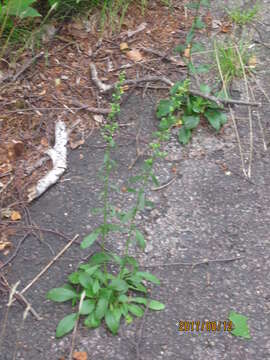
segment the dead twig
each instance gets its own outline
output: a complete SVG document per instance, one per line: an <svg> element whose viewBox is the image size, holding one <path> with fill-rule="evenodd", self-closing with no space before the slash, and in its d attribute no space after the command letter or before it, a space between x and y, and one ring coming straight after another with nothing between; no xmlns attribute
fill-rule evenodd
<svg viewBox="0 0 270 360"><path fill-rule="evenodd" d="M10 258L5 261L0 267L0 271L10 263L17 255L21 246L25 240L26 240L29 235L30 235L31 231L28 232L20 239L16 248L14 252L10 257Z"/></svg>
<svg viewBox="0 0 270 360"><path fill-rule="evenodd" d="M208 100L212 101L216 103L220 106L223 104L227 105L231 104L232 105L245 105L257 107L261 106L261 103L244 101L240 100L228 99L230 98L224 99L220 99L210 95L207 95L201 92L194 89L190 89L189 91L192 95L199 96ZM160 81L165 83L170 86L173 86L174 84L170 79L164 76L147 76L135 79L125 80L122 85L132 85L136 86L138 84L142 82L148 82L152 81L155 82ZM113 84L109 85L102 82L98 77L97 71L95 66L92 62L90 65L91 75L92 80L102 93L108 92L115 88L117 82Z"/></svg>
<svg viewBox="0 0 270 360"><path fill-rule="evenodd" d="M77 110L84 110L84 109L90 112L98 114L102 114L106 115L110 113L111 111L111 109L107 109L99 108L92 107L87 104L82 103L79 101L73 98L72 103L74 105L79 107L75 108Z"/></svg>
<svg viewBox="0 0 270 360"><path fill-rule="evenodd" d="M150 190L154 191L157 191L165 188L172 184L177 178L177 176L174 177L166 183L158 187L153 188Z"/></svg>
<svg viewBox="0 0 270 360"><path fill-rule="evenodd" d="M34 278L27 286L26 285L22 291L20 291L20 294L24 294L33 284L37 282L42 275L61 257L64 253L76 240L79 236L80 235L76 235L73 239L69 241L63 249L47 264Z"/></svg>
<svg viewBox="0 0 270 360"><path fill-rule="evenodd" d="M186 67L187 66L184 61L183 61L180 59L173 56L168 55L155 49L143 47L141 47L139 48L145 52L156 55L157 56L161 57L162 61L164 59L168 61L172 62L179 66L184 67Z"/></svg>
<svg viewBox="0 0 270 360"><path fill-rule="evenodd" d="M245 177L247 177L247 173L245 167L244 157L243 154L242 147L238 130L235 118L234 113L231 106L229 105L230 114L232 119L236 136L238 144L240 157L242 166L242 170L244 174ZM216 60L217 65L220 76L223 86L224 93L226 96L226 98L228 98L228 94L221 67L219 57L217 50L216 42L214 40L214 48Z"/></svg>
<svg viewBox="0 0 270 360"><path fill-rule="evenodd" d="M249 121L250 141L250 145L249 160L249 164L247 174L250 179L251 176L251 168L253 157L253 130L252 115L251 108L249 105L248 108ZM237 45L235 45L235 49L238 55L239 60L241 67L244 79L246 90L246 94L248 100L249 98L249 93L248 82L244 65L242 57Z"/></svg>
<svg viewBox="0 0 270 360"><path fill-rule="evenodd" d="M193 268L197 266L211 263L215 263L230 262L236 261L245 258L241 256L237 256L239 257L226 258L218 259L209 259L207 258L201 261L193 262L180 262L157 264L149 265L145 265L141 267L148 268L161 267L180 266L189 266L193 267Z"/></svg>

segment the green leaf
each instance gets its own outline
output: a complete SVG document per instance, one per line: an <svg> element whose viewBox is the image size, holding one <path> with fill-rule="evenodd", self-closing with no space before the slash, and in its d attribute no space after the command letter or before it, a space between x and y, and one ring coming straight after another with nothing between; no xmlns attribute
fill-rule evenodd
<svg viewBox="0 0 270 360"><path fill-rule="evenodd" d="M200 119L200 117L198 116L190 116L184 115L182 118L184 123L184 127L189 130L191 130L197 127L199 123Z"/></svg>
<svg viewBox="0 0 270 360"><path fill-rule="evenodd" d="M172 125L171 120L166 117L163 117L159 123L158 126L161 131L163 131L168 130L171 126Z"/></svg>
<svg viewBox="0 0 270 360"><path fill-rule="evenodd" d="M106 324L110 330L114 335L117 334L119 328L120 322L120 318L116 312L114 311L116 310L112 310L108 309L105 315L105 320Z"/></svg>
<svg viewBox="0 0 270 360"><path fill-rule="evenodd" d="M122 218L121 220L121 224L122 222L123 224L127 222L132 219L132 218L134 215L134 208L133 208L129 210L128 210Z"/></svg>
<svg viewBox="0 0 270 360"><path fill-rule="evenodd" d="M112 260L110 255L104 252L100 252L95 254L90 258L89 263L89 264L94 265L99 265L104 263L109 262Z"/></svg>
<svg viewBox="0 0 270 360"><path fill-rule="evenodd" d="M31 7L26 8L22 13L20 13L19 17L22 19L29 17L33 18L36 17L41 17L41 14L35 9Z"/></svg>
<svg viewBox="0 0 270 360"><path fill-rule="evenodd" d="M194 36L194 30L195 29L191 28L188 33L186 37L186 43L188 46L191 42Z"/></svg>
<svg viewBox="0 0 270 360"><path fill-rule="evenodd" d="M36 10L29 6L32 4L37 0L25 0L21 1L15 0L9 0L7 5L2 7L1 12L1 16L5 15L6 14L9 16L17 16L21 18L22 19L28 17L37 17L41 16Z"/></svg>
<svg viewBox="0 0 270 360"><path fill-rule="evenodd" d="M199 18L195 19L194 24L194 28L198 29L202 29L205 28L205 23L198 17Z"/></svg>
<svg viewBox="0 0 270 360"><path fill-rule="evenodd" d="M164 117L169 114L173 112L174 110L173 101L169 99L161 99L159 103L157 109L157 117L160 118Z"/></svg>
<svg viewBox="0 0 270 360"><path fill-rule="evenodd" d="M140 231L136 229L135 232L136 241L138 242L139 246L143 249L145 249L146 245L146 243L143 235Z"/></svg>
<svg viewBox="0 0 270 360"><path fill-rule="evenodd" d="M80 315L87 315L93 312L95 308L95 300L87 299L88 300L84 300L82 304L81 308L79 312Z"/></svg>
<svg viewBox="0 0 270 360"><path fill-rule="evenodd" d="M227 120L226 114L225 114L219 110L211 109L207 109L204 114L207 119L213 128L218 131L220 130L221 126L225 124Z"/></svg>
<svg viewBox="0 0 270 360"><path fill-rule="evenodd" d="M124 280L116 278L117 279L113 279L110 283L110 285L109 285L111 289L121 292L126 292L128 289L128 284Z"/></svg>
<svg viewBox="0 0 270 360"><path fill-rule="evenodd" d="M126 317L128 314L128 304L126 303L122 303L120 306L120 310L122 315Z"/></svg>
<svg viewBox="0 0 270 360"><path fill-rule="evenodd" d="M233 322L234 326L234 328L231 332L234 336L241 337L248 339L250 339L251 338L247 322L248 318L245 316L237 313L233 311L231 311L229 315L229 320Z"/></svg>
<svg viewBox="0 0 270 360"><path fill-rule="evenodd" d="M96 307L95 314L95 315L97 319L101 320L104 316L107 310L108 306L108 300L106 298L102 297L98 300Z"/></svg>
<svg viewBox="0 0 270 360"><path fill-rule="evenodd" d="M183 144L184 145L186 145L190 140L191 136L191 132L190 130L185 128L185 126L182 126L179 130L178 134L178 138L179 142Z"/></svg>
<svg viewBox="0 0 270 360"><path fill-rule="evenodd" d="M138 317L142 317L144 313L144 311L140 306L133 304L128 304L128 311L132 313L134 315Z"/></svg>
<svg viewBox="0 0 270 360"><path fill-rule="evenodd" d="M100 288L100 285L98 280L96 279L95 278L92 288L94 294L97 294Z"/></svg>
<svg viewBox="0 0 270 360"><path fill-rule="evenodd" d="M156 176L152 173L151 174L151 178L154 184L154 185L159 186L159 182ZM145 201L145 206L147 206L146 202Z"/></svg>
<svg viewBox="0 0 270 360"><path fill-rule="evenodd" d="M63 336L70 332L74 327L78 316L77 312L72 314L68 315L61 320L58 325L56 331L56 337L58 338Z"/></svg>
<svg viewBox="0 0 270 360"><path fill-rule="evenodd" d="M176 46L174 50L174 52L181 54L183 53L186 48L186 45L182 44L180 44Z"/></svg>
<svg viewBox="0 0 270 360"><path fill-rule="evenodd" d="M130 285L129 288L136 291L142 292L146 294L147 292L147 290L145 286L141 284L137 283L137 284Z"/></svg>
<svg viewBox="0 0 270 360"><path fill-rule="evenodd" d="M160 284L160 280L155 276L152 274L148 272L137 272L136 274L137 276L146 280L153 283L158 285Z"/></svg>
<svg viewBox="0 0 270 360"><path fill-rule="evenodd" d="M47 299L57 302L64 302L78 297L77 293L73 290L68 289L64 288L53 288L55 289L51 289L47 294Z"/></svg>
<svg viewBox="0 0 270 360"><path fill-rule="evenodd" d="M96 240L101 232L101 229L99 228L97 228L90 234L86 236L83 240L81 244L81 248L84 249L85 249L91 246Z"/></svg>
<svg viewBox="0 0 270 360"><path fill-rule="evenodd" d="M85 272L83 272L79 274L79 283L82 284L80 285L86 289L92 289L93 281L93 280L90 275L89 275Z"/></svg>
<svg viewBox="0 0 270 360"><path fill-rule="evenodd" d="M68 276L69 281L73 284L79 284L79 274L81 274L77 271L72 273Z"/></svg>
<svg viewBox="0 0 270 360"><path fill-rule="evenodd" d="M94 265L96 266L91 266L84 271L90 276L93 275L100 266L101 265Z"/></svg>
<svg viewBox="0 0 270 360"><path fill-rule="evenodd" d="M130 302L135 302L141 304L147 305L148 300L146 298L140 297L132 297L131 299L130 297Z"/></svg>
<svg viewBox="0 0 270 360"><path fill-rule="evenodd" d="M162 303L156 300L150 300L147 306L148 306L149 309L157 311L163 310L165 307L166 306Z"/></svg>
<svg viewBox="0 0 270 360"><path fill-rule="evenodd" d="M100 319L99 319L95 316L95 312L93 312L85 319L84 324L86 326L89 328L97 328L100 324L101 323Z"/></svg>
<svg viewBox="0 0 270 360"><path fill-rule="evenodd" d="M125 294L121 294L118 298L118 301L122 303L124 303L128 302L128 298Z"/></svg>

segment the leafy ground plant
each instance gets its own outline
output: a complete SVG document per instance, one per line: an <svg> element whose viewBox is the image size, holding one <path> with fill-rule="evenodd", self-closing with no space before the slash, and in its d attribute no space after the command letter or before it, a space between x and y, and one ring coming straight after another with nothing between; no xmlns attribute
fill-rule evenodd
<svg viewBox="0 0 270 360"><path fill-rule="evenodd" d="M192 95L189 90L190 81L187 79L181 82L177 82L170 90L170 99L162 99L159 103L157 109L157 116L160 120L159 127L162 130L168 130L175 126L180 126L178 137L179 142L185 145L190 141L192 135L192 131L198 126L202 117L206 118L212 127L217 131L226 123L227 119L226 115L218 105L214 102L203 98L199 96ZM210 92L210 88L206 85L201 85L201 91L208 95Z"/></svg>
<svg viewBox="0 0 270 360"><path fill-rule="evenodd" d="M70 275L68 284L61 287L50 290L47 295L48 299L57 302L72 301L72 305L78 310L63 318L58 324L56 332L57 337L63 336L73 329L80 316L85 316L84 325L90 328L99 327L104 319L108 328L113 334L117 334L122 317L128 323L132 322L133 316L142 317L146 308L153 310L162 310L165 306L160 302L147 297L148 290L145 282L159 284L159 280L152 273L140 271L137 260L129 254L130 245L134 243L144 250L146 243L142 233L135 224L135 218L138 212L143 210L149 204L145 197L145 188L149 180L157 181L153 173L153 166L155 159L164 155L160 150L160 142L167 138L167 131L155 133L157 140L151 143L152 154L144 163L141 174L131 179L131 183L140 182L139 188L128 188L127 191L136 194L135 205L126 212L118 211L116 207L111 204L109 194L117 187L110 183L110 176L116 165L110 154L115 147L114 135L118 127L116 117L120 110L120 101L123 91L121 85L125 79L122 74L113 97L108 122L101 131L107 145L101 170L103 187L100 197L103 207L95 209L95 212L103 215L103 223L82 240L81 247L84 249L89 248L100 237L102 251L94 254L87 263L79 266L78 270ZM122 256L109 252L105 248L105 243L109 234L117 232L126 235L125 251Z"/></svg>

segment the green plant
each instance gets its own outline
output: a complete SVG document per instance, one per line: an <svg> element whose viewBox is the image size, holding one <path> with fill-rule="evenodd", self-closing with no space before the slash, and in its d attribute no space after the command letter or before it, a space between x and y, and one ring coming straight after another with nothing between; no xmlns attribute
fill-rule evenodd
<svg viewBox="0 0 270 360"><path fill-rule="evenodd" d="M227 41L225 42L220 42L216 44L216 49L219 60L220 65L220 69L223 75L226 86L228 86L234 78L241 78L244 76L242 67L238 52L233 42L231 41ZM244 44L242 39L237 46L241 56L244 66L247 67L249 66L249 60L252 55L248 48L248 44Z"/></svg>
<svg viewBox="0 0 270 360"><path fill-rule="evenodd" d="M232 321L232 322L234 326L233 330L231 332L234 336L241 337L248 339L250 339L251 338L247 322L248 318L245 316L240 314L233 311L231 311L229 315L229 320Z"/></svg>
<svg viewBox="0 0 270 360"><path fill-rule="evenodd" d="M127 191L136 195L135 205L126 212L118 210L110 201L109 196L112 190L117 190L116 186L110 183L110 175L117 165L111 157L111 152L116 146L114 138L118 125L115 119L120 110L120 101L123 91L121 85L124 80L124 75L120 75L119 82L116 87L111 106L111 112L108 117L108 122L102 130L102 135L106 143L106 147L103 164L101 168L100 175L103 185L103 189L100 195L103 207L94 209L94 213L103 214L103 222L94 231L83 239L81 246L84 250L91 246L100 237L102 251L93 255L88 263L80 265L78 269L69 276L69 283L61 287L50 290L47 295L49 299L58 302L71 300L73 306L78 305L77 311L70 314L60 321L57 327L56 336L60 337L71 331L82 314L86 316L84 323L87 327L94 328L100 326L102 320L104 319L107 326L112 333L117 334L122 316L128 324L133 320L132 316L142 317L146 308L153 310L162 310L165 306L158 301L146 298L147 288L144 281L159 284L159 280L155 276L148 272L139 271L139 265L135 258L129 255L129 249L132 242L144 250L146 243L142 233L135 224L135 218L138 212L144 210L145 206L151 205L145 197L145 188L150 178L157 184L153 171L153 166L155 159L164 155L160 150L161 142L167 139L167 131L155 133L156 140L151 143L152 154L144 163L140 174L130 179L130 183L134 184L139 183L138 188L127 187ZM123 234L126 238L124 255L120 256L104 249L108 234L116 232Z"/></svg>
<svg viewBox="0 0 270 360"><path fill-rule="evenodd" d="M206 118L212 127L217 131L226 123L227 119L226 115L218 105L214 102L199 96L195 96L189 92L190 81L187 78L185 81L177 82L170 90L170 99L162 99L159 103L157 109L157 116L160 120L159 127L162 130L167 130L175 126L180 126L178 134L179 143L186 144L191 140L192 132L199 124L201 117ZM207 95L210 93L210 88L206 85L201 85L201 91Z"/></svg>
<svg viewBox="0 0 270 360"><path fill-rule="evenodd" d="M240 8L236 8L231 10L227 9L227 12L231 20L235 23L240 26L243 26L253 21L257 14L259 10L259 8L258 4L257 4L252 7L252 8L247 10Z"/></svg>

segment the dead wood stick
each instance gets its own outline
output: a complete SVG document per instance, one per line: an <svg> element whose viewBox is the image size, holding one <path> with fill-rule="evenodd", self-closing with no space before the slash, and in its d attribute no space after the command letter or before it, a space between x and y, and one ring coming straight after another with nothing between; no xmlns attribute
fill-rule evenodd
<svg viewBox="0 0 270 360"><path fill-rule="evenodd" d="M78 233L73 239L69 241L65 247L46 265L34 278L21 292L20 290L20 294L24 294L36 281L38 281L41 276L57 261L63 254L76 240L79 236Z"/></svg>
<svg viewBox="0 0 270 360"><path fill-rule="evenodd" d="M203 93L194 89L190 89L189 91L191 95L199 96L206 99L214 102L220 106L223 104L227 105L230 104L244 105L257 107L261 106L261 103L244 101L231 99L222 99L209 95ZM142 82L155 81L153 82L159 81L163 82L172 87L174 84L170 79L164 76L146 76L144 77L135 79L125 80L121 85L135 85ZM95 66L92 62L90 65L91 75L92 80L102 93L104 93L114 89L117 84L117 82L113 84L109 85L102 82L98 77L97 71Z"/></svg>
<svg viewBox="0 0 270 360"><path fill-rule="evenodd" d="M42 318L35 310L25 297L21 294L15 289L14 296L20 303L20 301L23 302L29 309L29 310L32 314L37 320L42 320ZM7 280L3 274L0 275L3 280L2 284L10 293L12 290L12 289Z"/></svg>
<svg viewBox="0 0 270 360"><path fill-rule="evenodd" d="M84 109L90 112L98 114L102 114L106 115L110 113L111 111L111 109L96 108L94 107L89 106L88 104L82 103L79 101L75 99L73 101L72 99L72 104L76 106L78 106L79 107L75 109L78 110L84 110Z"/></svg>
<svg viewBox="0 0 270 360"><path fill-rule="evenodd" d="M166 263L160 264L146 265L141 267L148 268L174 266L189 266L193 267L205 264L214 263L230 262L242 259L245 257L239 256L237 257L230 258L216 259L207 259L207 258L201 261L195 262L178 262L170 263L166 264Z"/></svg>
<svg viewBox="0 0 270 360"><path fill-rule="evenodd" d="M23 243L27 238L30 235L31 231L28 232L20 239L16 248L13 254L0 266L0 270L1 270L11 262L17 255L20 248Z"/></svg>
<svg viewBox="0 0 270 360"><path fill-rule="evenodd" d="M155 49L143 47L141 47L139 48L145 52L156 55L157 56L161 57L161 60L164 59L168 61L172 62L179 66L186 67L186 65L182 59L172 56L168 55L165 53L159 51Z"/></svg>
<svg viewBox="0 0 270 360"><path fill-rule="evenodd" d="M20 292L16 291L14 295L15 297L18 301L22 301L29 309L29 310L34 317L39 321L43 319L36 311L24 296Z"/></svg>

